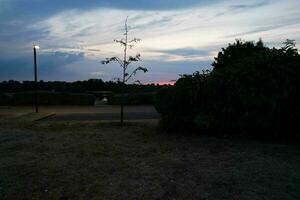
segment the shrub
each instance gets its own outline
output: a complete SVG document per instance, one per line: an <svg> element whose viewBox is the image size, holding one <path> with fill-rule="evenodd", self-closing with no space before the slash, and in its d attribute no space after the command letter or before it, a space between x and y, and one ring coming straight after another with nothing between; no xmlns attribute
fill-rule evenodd
<svg viewBox="0 0 300 200"><path fill-rule="evenodd" d="M280 49L270 49L263 46L261 41L257 44L239 41L222 50L214 63L214 69L210 72L201 73L197 72L192 75L186 75L181 77L177 82L173 88L165 89L159 92L157 97L158 101L156 106L162 117L162 126L167 130L178 130L182 129L203 130L215 133L229 134L241 134L248 136L261 138L284 139L299 139L299 133L300 129L298 125L300 117L300 107L299 103L300 97L300 57L297 51L290 44Z"/></svg>

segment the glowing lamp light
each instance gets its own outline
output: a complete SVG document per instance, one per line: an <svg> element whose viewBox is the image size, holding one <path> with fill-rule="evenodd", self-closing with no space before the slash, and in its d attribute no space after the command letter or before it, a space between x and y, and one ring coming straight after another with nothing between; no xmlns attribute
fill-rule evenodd
<svg viewBox="0 0 300 200"><path fill-rule="evenodd" d="M35 49L39 49L41 48L37 45L33 45L33 48Z"/></svg>

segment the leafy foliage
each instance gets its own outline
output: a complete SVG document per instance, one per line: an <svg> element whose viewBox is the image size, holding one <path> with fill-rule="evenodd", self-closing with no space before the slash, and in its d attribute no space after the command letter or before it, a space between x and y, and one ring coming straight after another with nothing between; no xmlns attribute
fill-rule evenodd
<svg viewBox="0 0 300 200"><path fill-rule="evenodd" d="M300 138L298 133L300 129L298 124L300 119L300 57L294 45L293 41L288 40L283 48L279 49L271 49L264 46L261 40L255 44L251 42L245 42L238 40L233 44L230 45L219 53L213 64L214 68L211 72L195 73L192 75L186 75L177 81L174 87L159 93L157 108L162 115L162 126L168 130L188 129L209 131L214 133L229 134L240 134L262 138L285 139Z"/></svg>

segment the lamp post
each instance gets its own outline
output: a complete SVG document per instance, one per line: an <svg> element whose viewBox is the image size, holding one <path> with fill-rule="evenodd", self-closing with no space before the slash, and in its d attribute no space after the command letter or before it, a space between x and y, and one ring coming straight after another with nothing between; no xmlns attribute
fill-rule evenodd
<svg viewBox="0 0 300 200"><path fill-rule="evenodd" d="M39 49L39 46L34 44L33 46L34 60L34 73L35 89L35 112L38 113L38 90L37 75L37 54L36 50Z"/></svg>

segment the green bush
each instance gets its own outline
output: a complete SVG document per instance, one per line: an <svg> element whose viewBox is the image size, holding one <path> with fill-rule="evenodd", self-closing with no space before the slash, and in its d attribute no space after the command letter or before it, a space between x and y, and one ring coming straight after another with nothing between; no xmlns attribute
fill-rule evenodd
<svg viewBox="0 0 300 200"><path fill-rule="evenodd" d="M300 57L293 44L287 43L285 47L280 49L270 49L263 46L261 40L257 44L239 41L222 50L214 63L214 69L210 72L201 73L197 72L192 75L186 75L179 79L173 88L166 89L160 91L157 96L158 101L156 106L162 117L162 126L167 130L193 130L225 134L229 135L236 134L260 138L285 139L299 139L299 133L300 129L298 125L300 118Z"/></svg>

